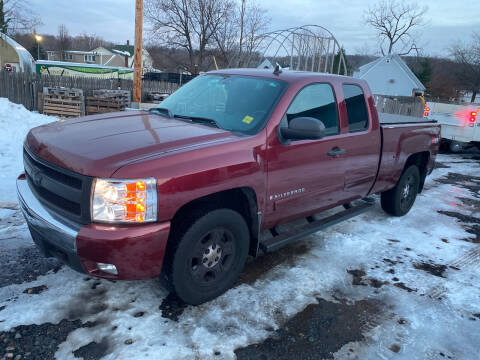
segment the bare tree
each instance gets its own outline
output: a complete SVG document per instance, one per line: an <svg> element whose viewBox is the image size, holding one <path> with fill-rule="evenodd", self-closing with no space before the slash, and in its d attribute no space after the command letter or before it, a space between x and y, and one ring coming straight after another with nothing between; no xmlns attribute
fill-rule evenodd
<svg viewBox="0 0 480 360"><path fill-rule="evenodd" d="M455 75L462 85L468 90L472 92L471 103L475 102L476 97L480 90L480 33L474 33L472 36L472 43L463 44L459 42L455 44L451 47L450 52L458 66Z"/></svg>
<svg viewBox="0 0 480 360"><path fill-rule="evenodd" d="M32 10L32 7L28 0L0 0L0 32L6 33L10 35L19 32L31 32L42 23Z"/></svg>
<svg viewBox="0 0 480 360"><path fill-rule="evenodd" d="M186 49L189 55L191 72L196 72L203 69L203 64L206 51L208 46L211 42L213 34L218 30L231 5L230 0L146 0L145 5L145 18L151 27L150 29L152 40L157 40L166 45Z"/></svg>
<svg viewBox="0 0 480 360"><path fill-rule="evenodd" d="M61 24L58 29L56 48L61 54L63 58L64 56L65 51L70 50L71 50L72 42L72 38L69 34L68 30L64 24Z"/></svg>
<svg viewBox="0 0 480 360"><path fill-rule="evenodd" d="M419 49L415 31L420 27L425 26L424 16L428 9L427 7L420 7L415 3L406 3L400 0L382 0L365 12L364 17L367 24L374 28L380 39L380 50L383 55L392 53L395 49L398 55L407 55L414 51L418 53Z"/></svg>
<svg viewBox="0 0 480 360"><path fill-rule="evenodd" d="M71 41L71 48L77 50L86 51L90 51L98 47L111 45L110 43L106 42L103 38L93 34L90 35L85 33L80 35L73 37Z"/></svg>
<svg viewBox="0 0 480 360"><path fill-rule="evenodd" d="M230 12L224 18L219 30L213 35L215 39L218 49L224 61L226 67L233 66L242 67L248 60L257 47L260 40L259 35L266 31L271 20L267 15L267 11L261 7L253 0L241 0L234 3Z"/></svg>

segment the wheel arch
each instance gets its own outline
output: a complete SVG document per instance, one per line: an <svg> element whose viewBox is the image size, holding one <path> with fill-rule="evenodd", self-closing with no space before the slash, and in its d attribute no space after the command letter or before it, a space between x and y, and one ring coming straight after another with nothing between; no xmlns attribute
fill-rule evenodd
<svg viewBox="0 0 480 360"><path fill-rule="evenodd" d="M174 242L174 238L178 233L179 228L184 224L185 219L201 216L200 214L205 213L218 208L228 208L238 212L242 215L247 223L250 234L249 255L256 256L258 250L259 232L261 220L261 214L258 208L258 203L256 194L253 188L249 187L238 187L210 194L193 200L180 207L174 215L171 221L172 225L172 230L168 243Z"/></svg>
<svg viewBox="0 0 480 360"><path fill-rule="evenodd" d="M423 189L425 181L427 174L427 169L428 165L431 155L429 151L423 151L410 155L407 159L402 173L409 167L412 165L416 165L419 169L420 175L419 193L421 193Z"/></svg>

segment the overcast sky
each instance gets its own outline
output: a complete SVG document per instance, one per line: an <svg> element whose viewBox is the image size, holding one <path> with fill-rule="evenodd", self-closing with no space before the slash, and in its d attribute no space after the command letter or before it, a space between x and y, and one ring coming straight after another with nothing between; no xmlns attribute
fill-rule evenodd
<svg viewBox="0 0 480 360"><path fill-rule="evenodd" d="M348 54L363 52L368 49L373 53L379 50L374 33L362 22L362 16L365 9L377 2L370 0L261 0L257 2L267 9L272 20L270 28L274 30L308 24L322 25L331 31L340 43L344 45ZM134 33L134 8L135 0L90 0L70 1L48 0L29 0L44 24L38 31L42 33L57 34L59 24L65 24L72 35L83 33L95 34L113 42L125 43L128 38L133 43ZM457 39L469 40L472 31L480 32L480 0L434 0L426 2L417 2L429 6L426 18L428 25L423 28L420 41L427 55L446 55L448 46Z"/></svg>

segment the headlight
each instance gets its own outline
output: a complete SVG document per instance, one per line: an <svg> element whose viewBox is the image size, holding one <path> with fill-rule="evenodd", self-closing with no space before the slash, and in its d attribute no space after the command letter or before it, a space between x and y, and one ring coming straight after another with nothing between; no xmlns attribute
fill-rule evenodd
<svg viewBox="0 0 480 360"><path fill-rule="evenodd" d="M95 179L94 192L92 204L92 221L115 223L128 222L151 222L157 220L157 202L156 179L150 179L128 180L106 179Z"/></svg>

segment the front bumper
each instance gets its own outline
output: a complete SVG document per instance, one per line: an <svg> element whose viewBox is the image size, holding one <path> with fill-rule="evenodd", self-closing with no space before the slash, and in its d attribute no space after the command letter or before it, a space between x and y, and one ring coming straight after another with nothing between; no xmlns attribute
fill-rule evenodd
<svg viewBox="0 0 480 360"><path fill-rule="evenodd" d="M50 211L40 203L31 190L23 174L17 180L17 190L19 202L33 239L44 255L48 257L56 257L76 271L110 279L143 279L155 277L160 274L170 229L170 222L123 226L95 224L83 225L74 223ZM97 263L115 264L119 275L113 275L100 271L97 267Z"/></svg>

